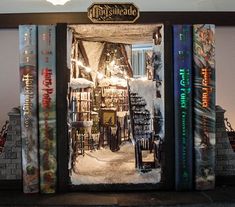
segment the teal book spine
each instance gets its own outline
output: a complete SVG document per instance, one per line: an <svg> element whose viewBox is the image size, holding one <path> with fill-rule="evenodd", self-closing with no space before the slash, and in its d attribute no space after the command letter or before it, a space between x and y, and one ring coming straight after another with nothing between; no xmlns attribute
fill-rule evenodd
<svg viewBox="0 0 235 207"><path fill-rule="evenodd" d="M192 113L192 25L173 25L173 46L174 78L174 100L175 122L175 184L176 190L193 190L193 142Z"/></svg>

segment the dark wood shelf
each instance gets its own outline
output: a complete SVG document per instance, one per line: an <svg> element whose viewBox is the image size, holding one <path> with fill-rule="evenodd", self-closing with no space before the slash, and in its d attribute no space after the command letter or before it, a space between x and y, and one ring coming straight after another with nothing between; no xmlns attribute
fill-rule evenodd
<svg viewBox="0 0 235 207"><path fill-rule="evenodd" d="M75 192L59 194L51 194L47 195L35 194L24 194L19 191L0 191L0 206L54 206L52 207L61 206L142 206L140 207L149 206L192 206L196 207L209 206L235 206L235 187L218 187L212 191L189 191L185 192L165 191L152 191L142 192L138 191L124 192Z"/></svg>

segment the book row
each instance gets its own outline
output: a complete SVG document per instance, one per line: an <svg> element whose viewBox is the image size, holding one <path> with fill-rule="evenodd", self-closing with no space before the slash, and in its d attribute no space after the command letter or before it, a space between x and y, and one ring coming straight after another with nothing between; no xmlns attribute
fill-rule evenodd
<svg viewBox="0 0 235 207"><path fill-rule="evenodd" d="M26 193L45 192L55 192L56 176L57 165L56 158L56 104L55 99L56 95L55 80L56 73L55 58L55 26L45 26L23 25L19 27L20 69L20 96L21 118L22 157L23 183L23 191Z"/></svg>
<svg viewBox="0 0 235 207"><path fill-rule="evenodd" d="M69 179L68 183L74 186L100 184L160 184L167 180L166 171L168 151L167 144L175 143L174 147L175 179L175 190L206 190L215 188L216 127L215 98L215 24L197 24L195 25L173 25L172 60L173 58L172 72L174 79L173 103L165 103L166 96L164 88L167 83L165 79L168 74L164 73L164 25L155 25L154 39L152 49L132 50L133 46L125 43L107 42L82 39L82 29L88 25L72 26L67 30L67 69L70 77L67 86L67 105L66 118L67 133L63 137L68 140L68 163ZM56 77L56 25L21 25L19 29L20 63L20 97L22 154L23 189L25 193L56 193L57 173L57 156ZM169 115L174 118L174 137L169 142L169 137L164 136L167 128L166 123L167 104L171 104L174 114ZM144 62L144 71L138 68L139 74L131 64L131 57L134 64ZM135 58L131 53L137 54Z"/></svg>
<svg viewBox="0 0 235 207"><path fill-rule="evenodd" d="M175 122L175 149L176 157L175 161L176 171L176 189L183 190L192 189L195 180L195 189L200 190L213 189L215 185L215 119L216 121L215 112L215 26L210 24L203 25L174 25L173 30L174 44L174 72Z"/></svg>

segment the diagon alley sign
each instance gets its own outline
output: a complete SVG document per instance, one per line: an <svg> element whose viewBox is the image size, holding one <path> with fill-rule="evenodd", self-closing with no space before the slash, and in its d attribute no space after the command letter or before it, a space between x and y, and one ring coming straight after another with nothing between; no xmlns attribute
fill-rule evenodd
<svg viewBox="0 0 235 207"><path fill-rule="evenodd" d="M88 9L88 16L90 20L94 23L134 23L139 17L139 9L132 3L122 3L107 2L103 3L95 3L91 5Z"/></svg>

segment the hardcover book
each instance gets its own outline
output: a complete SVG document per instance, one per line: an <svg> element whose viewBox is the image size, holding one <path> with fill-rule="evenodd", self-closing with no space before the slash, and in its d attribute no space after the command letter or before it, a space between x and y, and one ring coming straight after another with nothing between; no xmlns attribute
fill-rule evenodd
<svg viewBox="0 0 235 207"><path fill-rule="evenodd" d="M37 45L37 27L34 25L20 25L19 30L20 68L20 98L21 120L21 126L22 148L22 159L23 181L23 189L24 193L35 193L39 191L39 187L38 150L38 129L37 106L37 49L36 51Z"/></svg>
<svg viewBox="0 0 235 207"><path fill-rule="evenodd" d="M55 30L55 25L42 25L38 27L38 83L39 105L39 129L40 151L40 189L42 193L54 193L56 189L56 174L57 170L56 151L56 85L55 81L56 73L56 69Z"/></svg>
<svg viewBox="0 0 235 207"><path fill-rule="evenodd" d="M202 190L213 189L215 185L215 26L211 24L199 24L193 26L193 47L194 69L194 126L194 137L195 159L195 188L198 190Z"/></svg>
<svg viewBox="0 0 235 207"><path fill-rule="evenodd" d="M175 182L176 190L185 190L192 189L193 179L192 177L193 173L193 157L192 118L192 25L173 25L173 33L174 41L173 45L174 49L173 51L174 69L174 97L175 119Z"/></svg>

